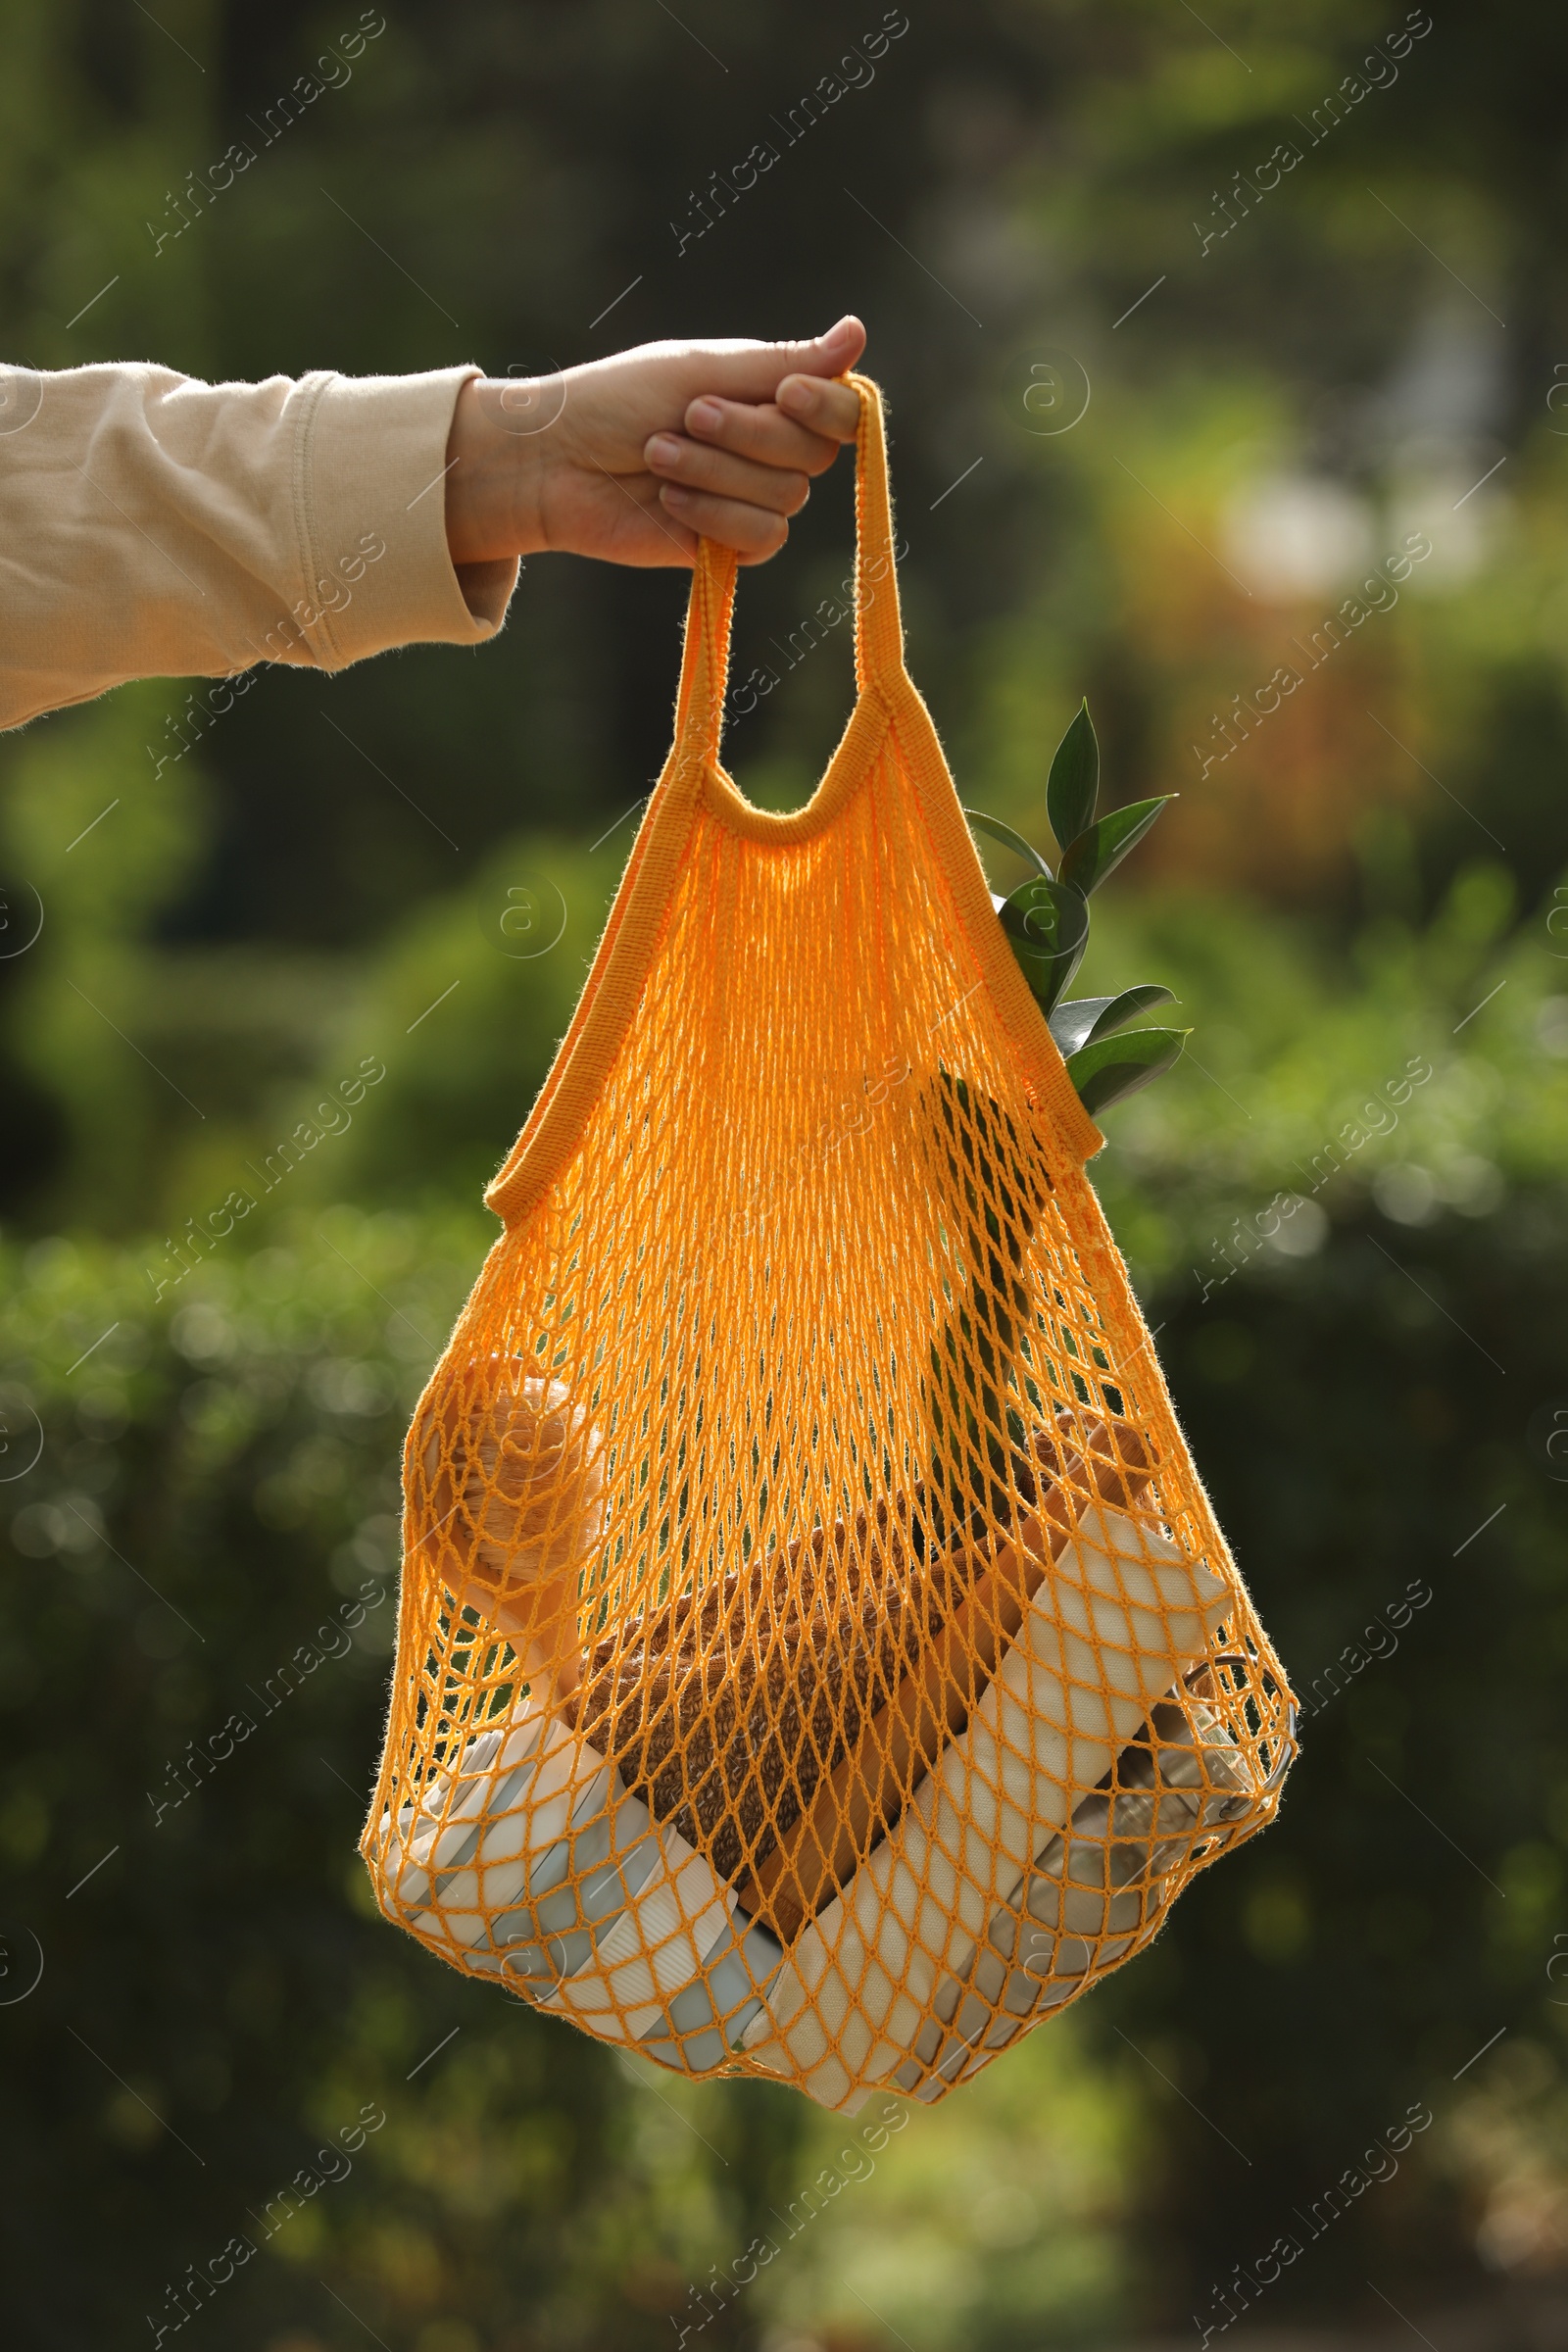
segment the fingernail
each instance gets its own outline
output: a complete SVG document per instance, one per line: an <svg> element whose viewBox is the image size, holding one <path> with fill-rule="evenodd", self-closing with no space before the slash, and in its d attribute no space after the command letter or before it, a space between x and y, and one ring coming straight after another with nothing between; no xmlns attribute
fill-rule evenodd
<svg viewBox="0 0 1568 2352"><path fill-rule="evenodd" d="M666 433L657 433L651 439L649 446L650 458L668 465L678 462L681 452L681 443L673 436Z"/></svg>
<svg viewBox="0 0 1568 2352"><path fill-rule="evenodd" d="M723 410L715 400L702 398L693 403L688 413L688 421L698 428L712 431L717 429L723 423Z"/></svg>
<svg viewBox="0 0 1568 2352"><path fill-rule="evenodd" d="M662 488L661 497L667 507L680 507L691 503L693 494L683 486L668 483Z"/></svg>
<svg viewBox="0 0 1568 2352"><path fill-rule="evenodd" d="M776 405L790 413L804 414L810 408L812 395L806 380L799 376L790 376L782 382L776 395Z"/></svg>

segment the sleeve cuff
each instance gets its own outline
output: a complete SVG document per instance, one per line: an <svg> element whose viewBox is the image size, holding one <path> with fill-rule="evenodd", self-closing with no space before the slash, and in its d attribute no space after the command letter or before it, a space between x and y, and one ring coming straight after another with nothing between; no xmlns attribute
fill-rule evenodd
<svg viewBox="0 0 1568 2352"><path fill-rule="evenodd" d="M476 645L499 633L518 574L516 560L454 566L444 524L446 453L458 392L481 368L468 365L415 375L326 378L301 448L296 487L296 511L313 622L305 628L315 661L332 670L390 648L419 641Z"/></svg>

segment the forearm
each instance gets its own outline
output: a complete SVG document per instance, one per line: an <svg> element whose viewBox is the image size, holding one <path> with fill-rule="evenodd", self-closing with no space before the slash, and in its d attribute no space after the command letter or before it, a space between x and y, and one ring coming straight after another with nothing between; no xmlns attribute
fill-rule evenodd
<svg viewBox="0 0 1568 2352"><path fill-rule="evenodd" d="M510 562L455 569L446 535L442 480L454 410L468 369L407 377L352 379L324 372L256 384L208 385L139 363L38 375L18 371L14 428L0 435L0 726L16 726L41 710L88 699L133 676L227 675L267 660L334 670L369 654L417 640L477 643L499 628L515 570Z"/></svg>
<svg viewBox="0 0 1568 2352"><path fill-rule="evenodd" d="M857 429L858 395L833 379L858 357L864 330L852 318L807 343L653 344L538 380L486 382L469 367L400 377L350 378L330 373L214 387L142 363L43 374L0 370L0 729L140 676L227 676L266 660L332 669L390 647L423 641L477 644L500 629L521 556L550 548L636 565L691 563L701 533L760 562L782 545L808 486Z"/></svg>

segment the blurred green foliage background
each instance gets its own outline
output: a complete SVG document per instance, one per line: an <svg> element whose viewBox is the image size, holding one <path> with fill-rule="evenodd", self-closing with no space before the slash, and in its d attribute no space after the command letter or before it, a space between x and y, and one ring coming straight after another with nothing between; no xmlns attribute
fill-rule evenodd
<svg viewBox="0 0 1568 2352"><path fill-rule="evenodd" d="M1154 1951L936 2112L898 2113L879 2151L767 2085L682 2087L447 1972L374 1917L354 1848L385 1703L401 1428L493 1230L478 1201L562 1036L668 731L684 580L535 559L493 649L412 649L333 680L278 670L199 733L188 681L143 683L0 742L0 2058L7 2342L106 2352L175 2328L182 2281L363 2113L386 2119L183 2332L240 2352L544 2352L690 2343L783 2352L1010 2352L1319 2328L1311 2343L1388 2336L1543 2345L1568 2334L1568 24L1533 0L1469 11L1254 0L928 0L759 185L681 247L700 198L884 17L778 0L400 0L352 72L161 249L174 198L359 20L349 8L0 0L0 274L10 358L40 368L144 356L207 376L564 365L656 335L808 333L856 308L890 401L910 651L968 801L1042 840L1049 751L1087 691L1113 799L1184 796L1098 906L1085 990L1167 979L1196 1036L1177 1072L1110 1117L1100 1182L1222 1519L1309 1712L1280 1825L1192 1890ZM806 625L849 566L849 483L840 468L741 600L728 760L769 806L805 798L850 705L848 633ZM1257 2261L1417 2101L1433 2124L1272 2285ZM285 1707L179 1802L179 1765L303 1645L317 1661ZM808 2218L738 2292L735 2266L772 2214ZM1416 1582L1432 1594L1384 1658L1362 1632ZM319 1140L266 1192L250 1179L305 1121ZM239 1186L260 1204L216 1244L193 1238ZM1362 585L1415 540L1396 597Z"/></svg>

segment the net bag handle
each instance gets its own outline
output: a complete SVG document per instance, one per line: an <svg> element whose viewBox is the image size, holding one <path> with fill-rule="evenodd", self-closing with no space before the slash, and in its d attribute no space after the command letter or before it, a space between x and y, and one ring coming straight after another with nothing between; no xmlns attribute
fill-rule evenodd
<svg viewBox="0 0 1568 2352"><path fill-rule="evenodd" d="M897 573L884 415L880 387L866 376L849 371L839 379L858 392L860 411L857 436L855 618L856 686L862 700L906 679ZM738 561L736 552L701 538L695 562L676 711L675 749L682 775L716 760L723 726Z"/></svg>
<svg viewBox="0 0 1568 2352"><path fill-rule="evenodd" d="M719 764L737 566L736 553L700 537L694 563L671 750L635 840L585 987L564 1039L516 1144L485 1194L486 1204L511 1226L528 1216L570 1152L627 1031L701 808L751 842L779 847L823 833L863 781L889 735L898 738L900 759L889 767L890 789L913 802L942 860L959 921L1026 1084L1050 1119L1066 1158L1080 1168L1103 1140L1081 1103L993 909L989 887L928 712L905 663L882 395L873 379L849 371L840 379L858 391L855 605L857 700L843 738L808 804L788 813L761 809L749 802Z"/></svg>

